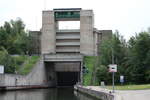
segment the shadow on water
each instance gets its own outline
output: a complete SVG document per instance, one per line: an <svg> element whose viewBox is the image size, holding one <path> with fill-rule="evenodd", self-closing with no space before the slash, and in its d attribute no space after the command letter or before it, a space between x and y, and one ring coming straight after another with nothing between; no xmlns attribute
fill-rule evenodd
<svg viewBox="0 0 150 100"><path fill-rule="evenodd" d="M52 88L48 89L32 89L28 90L14 91L0 92L0 100L99 100L97 99L92 97L75 91L74 92L73 88Z"/></svg>

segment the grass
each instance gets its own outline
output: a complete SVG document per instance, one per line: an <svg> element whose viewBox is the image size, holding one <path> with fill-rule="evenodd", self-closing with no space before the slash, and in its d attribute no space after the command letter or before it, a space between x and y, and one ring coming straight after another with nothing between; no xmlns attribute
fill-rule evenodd
<svg viewBox="0 0 150 100"><path fill-rule="evenodd" d="M18 71L24 62L28 59L29 59L29 57L24 55L21 55L17 56L13 56L12 58L14 59L15 63L16 70Z"/></svg>
<svg viewBox="0 0 150 100"><path fill-rule="evenodd" d="M117 90L139 90L150 89L150 84L145 84L141 85L129 85L115 86L116 91ZM106 86L107 89L112 89L112 86Z"/></svg>
<svg viewBox="0 0 150 100"><path fill-rule="evenodd" d="M85 56L84 59L84 64L87 68L88 69L88 73L85 73L83 76L83 81L84 79L83 84L86 86L91 85L92 75L92 73L95 61L96 58L93 56ZM115 86L115 89L118 90L139 90L150 89L150 84L145 84L141 85L119 85ZM112 89L112 86L106 86L107 89ZM95 85L97 85L96 82Z"/></svg>
<svg viewBox="0 0 150 100"><path fill-rule="evenodd" d="M25 75L29 73L29 71L30 73L32 69L36 63L39 59L41 57L37 56L31 56L31 57L27 59L23 65L21 66L22 68L19 72L19 74Z"/></svg>
<svg viewBox="0 0 150 100"><path fill-rule="evenodd" d="M29 73L32 69L38 60L39 58L39 56L32 56L21 55L17 56L13 56L14 62L15 60L15 65L17 73L23 75L25 75Z"/></svg>
<svg viewBox="0 0 150 100"><path fill-rule="evenodd" d="M84 80L83 78L84 82L84 85L90 85L92 78L92 74L93 68L95 61L95 57L93 56L85 56L84 59L84 64L87 68L88 69L88 73L85 73L84 76Z"/></svg>

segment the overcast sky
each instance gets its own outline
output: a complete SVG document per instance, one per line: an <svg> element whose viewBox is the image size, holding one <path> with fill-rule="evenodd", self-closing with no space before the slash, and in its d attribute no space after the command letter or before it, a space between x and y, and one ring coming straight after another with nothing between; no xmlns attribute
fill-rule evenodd
<svg viewBox="0 0 150 100"><path fill-rule="evenodd" d="M149 27L150 27L150 0L0 0L0 25L3 25L4 21L8 21L11 19L15 19L19 17L23 20L26 25L26 28L30 30L38 30L41 28L42 10L46 9L47 10L51 10L54 8L76 8L89 9L93 9L94 13L95 21L95 27L102 30L109 29L113 30L114 32L116 29L127 39L129 39L129 37L135 35L135 32L139 32L145 30Z"/></svg>

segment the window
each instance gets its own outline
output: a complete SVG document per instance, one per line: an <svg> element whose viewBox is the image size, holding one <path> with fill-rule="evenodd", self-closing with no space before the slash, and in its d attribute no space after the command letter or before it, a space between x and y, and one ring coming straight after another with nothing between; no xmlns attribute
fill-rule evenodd
<svg viewBox="0 0 150 100"><path fill-rule="evenodd" d="M80 21L58 21L58 24L59 30L68 29L80 29Z"/></svg>

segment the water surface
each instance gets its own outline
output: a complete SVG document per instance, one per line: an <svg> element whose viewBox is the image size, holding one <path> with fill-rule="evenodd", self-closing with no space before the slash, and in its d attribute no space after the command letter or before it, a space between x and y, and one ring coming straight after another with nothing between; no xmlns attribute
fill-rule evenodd
<svg viewBox="0 0 150 100"><path fill-rule="evenodd" d="M14 91L0 92L0 100L99 100L88 95L77 92L72 89L74 88L53 88L51 89L38 89L24 90Z"/></svg>

